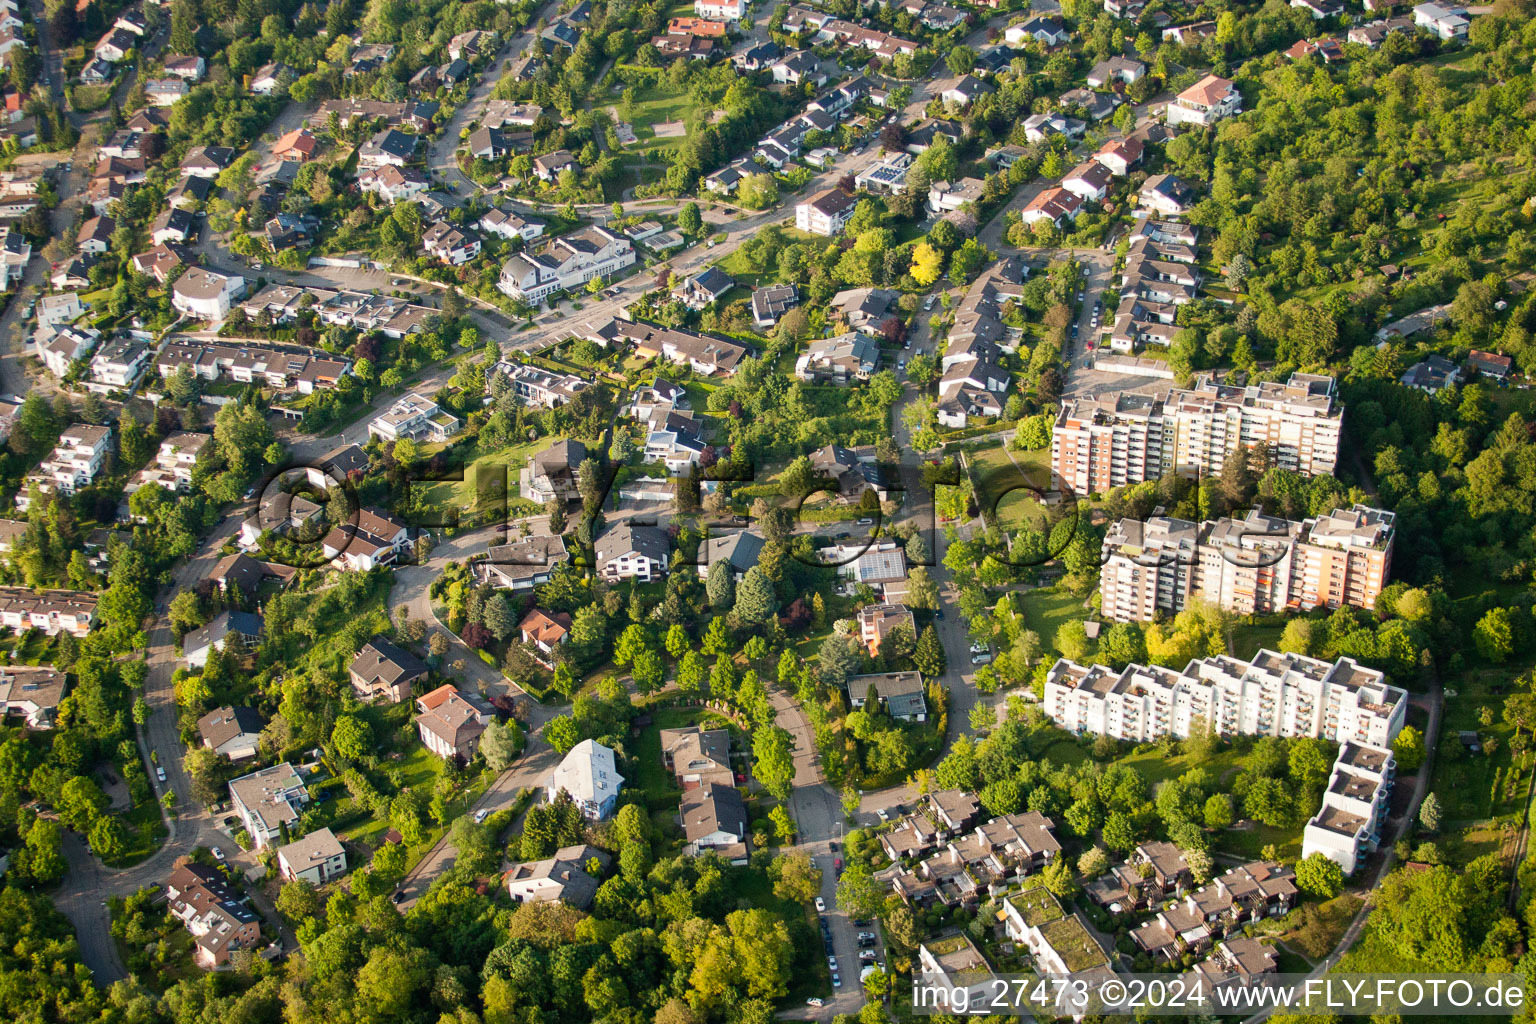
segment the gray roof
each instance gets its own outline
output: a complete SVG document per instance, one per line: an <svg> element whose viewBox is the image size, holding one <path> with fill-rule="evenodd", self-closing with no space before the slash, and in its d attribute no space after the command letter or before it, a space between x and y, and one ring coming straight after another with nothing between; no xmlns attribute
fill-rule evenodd
<svg viewBox="0 0 1536 1024"><path fill-rule="evenodd" d="M666 533L657 527L647 526L632 526L626 522L611 528L596 540L595 549L598 565L603 565L630 552L636 552L658 562L665 564L669 548L669 543Z"/></svg>
<svg viewBox="0 0 1536 1024"><path fill-rule="evenodd" d="M215 749L238 736L259 734L264 724L260 715L255 709L247 707L235 707L226 705L202 716L197 723L199 732L206 744Z"/></svg>

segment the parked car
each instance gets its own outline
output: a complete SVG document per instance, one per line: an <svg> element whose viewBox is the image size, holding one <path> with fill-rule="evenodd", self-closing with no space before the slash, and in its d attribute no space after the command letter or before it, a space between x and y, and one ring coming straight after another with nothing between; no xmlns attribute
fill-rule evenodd
<svg viewBox="0 0 1536 1024"><path fill-rule="evenodd" d="M820 913L824 913L826 910L825 900L818 895L815 899L815 904L816 910Z"/></svg>
<svg viewBox="0 0 1536 1024"><path fill-rule="evenodd" d="M166 783L167 779L165 768L156 766L157 779L162 783Z"/></svg>
<svg viewBox="0 0 1536 1024"><path fill-rule="evenodd" d="M397 891L391 896L391 902L395 904L401 903L405 898L405 894L403 890Z"/></svg>
<svg viewBox="0 0 1536 1024"><path fill-rule="evenodd" d="M829 956L828 961L829 969L835 972L838 966L837 961L835 956Z"/></svg>
<svg viewBox="0 0 1536 1024"><path fill-rule="evenodd" d="M825 1004L822 999L818 997L811 997L807 999L806 1004L813 1007L821 1007Z"/></svg>
<svg viewBox="0 0 1536 1024"><path fill-rule="evenodd" d="M483 808L475 812L473 821L477 824L483 823L491 811L487 808Z"/></svg>
<svg viewBox="0 0 1536 1024"><path fill-rule="evenodd" d="M842 982L839 974L834 970L831 975L831 981L834 988L841 987Z"/></svg>
<svg viewBox="0 0 1536 1024"><path fill-rule="evenodd" d="M210 852L216 861L224 862L225 856L220 847L215 846L211 848Z"/></svg>

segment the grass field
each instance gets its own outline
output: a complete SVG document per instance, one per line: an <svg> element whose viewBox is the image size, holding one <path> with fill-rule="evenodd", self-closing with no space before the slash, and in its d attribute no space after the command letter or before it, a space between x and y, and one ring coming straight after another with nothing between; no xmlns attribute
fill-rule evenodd
<svg viewBox="0 0 1536 1024"><path fill-rule="evenodd" d="M544 438L537 441L515 445L477 458L464 468L461 479L437 481L420 485L426 488L426 500L440 507L457 507L469 512L505 500L510 501L518 496L518 474L530 456L549 447L554 439Z"/></svg>
<svg viewBox="0 0 1536 1024"><path fill-rule="evenodd" d="M1467 824L1519 811L1527 787L1523 781L1513 799L1505 799L1506 788L1501 784L1498 800L1493 799L1494 774L1507 775L1514 760L1509 743L1514 731L1497 713L1503 702L1503 695L1492 692L1495 686L1507 690L1521 668L1481 667L1464 672L1460 678L1448 682L1438 750L1429 789L1441 800L1446 824ZM1486 750L1474 754L1458 740L1462 731L1479 733ZM1481 725L1479 714L1484 706L1495 711L1491 726ZM1486 745L1490 738L1497 741L1495 753L1487 755Z"/></svg>
<svg viewBox="0 0 1536 1024"><path fill-rule="evenodd" d="M1028 629L1034 631L1041 639L1047 650L1055 652L1054 637L1061 625L1074 619L1084 619L1088 615L1080 598L1059 587L1051 587L1031 591L1022 595L1022 612Z"/></svg>
<svg viewBox="0 0 1536 1024"><path fill-rule="evenodd" d="M1249 626L1239 625L1232 629L1229 646L1232 654L1239 658L1250 659L1261 649L1277 650L1284 630L1284 626L1273 626L1257 625Z"/></svg>

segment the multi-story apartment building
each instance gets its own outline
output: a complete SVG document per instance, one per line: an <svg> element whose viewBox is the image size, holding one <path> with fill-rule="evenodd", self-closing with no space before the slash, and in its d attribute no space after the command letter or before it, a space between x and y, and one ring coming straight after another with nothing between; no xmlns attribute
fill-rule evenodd
<svg viewBox="0 0 1536 1024"><path fill-rule="evenodd" d="M1349 742L1388 747L1405 723L1408 701L1406 691L1385 683L1383 674L1342 656L1333 664L1306 656L1261 650L1251 662L1225 655L1193 660L1182 670L1132 664L1118 671L1103 665L1084 666L1063 658L1050 669L1045 683L1043 709L1052 720L1069 731L1104 735L1136 742L1151 742L1170 735L1181 739L1206 729L1227 735L1318 737L1334 742Z"/></svg>
<svg viewBox="0 0 1536 1024"><path fill-rule="evenodd" d="M796 205L796 228L820 236L829 237L840 233L857 208L860 198L856 195L850 195L835 187L825 190Z"/></svg>
<svg viewBox="0 0 1536 1024"><path fill-rule="evenodd" d="M487 370L487 388L489 393L498 374L506 378L510 386L510 391L525 405L537 408L555 408L568 403L589 386L589 382L571 374L560 373L529 364L518 364L500 361Z"/></svg>
<svg viewBox="0 0 1536 1024"><path fill-rule="evenodd" d="M578 233L556 239L540 253L518 253L508 259L501 271L498 287L505 295L531 303L537 303L556 292L580 287L595 278L607 278L635 264L636 255L629 239L594 225Z"/></svg>
<svg viewBox="0 0 1536 1024"><path fill-rule="evenodd" d="M270 847L283 836L283 826L295 826L309 798L302 779L290 763L285 762L232 780L228 783L234 808L256 848Z"/></svg>
<svg viewBox="0 0 1536 1024"><path fill-rule="evenodd" d="M1208 375L1200 376L1192 389L1173 389L1157 394L1127 394L1065 401L1056 421L1052 444L1052 464L1057 486L1085 494L1158 478L1170 472L1195 479L1220 473L1227 457L1242 447L1266 446L1272 464L1309 476L1332 473L1336 463L1344 410L1332 377L1296 373L1286 383L1268 382L1245 386L1218 384Z"/></svg>
<svg viewBox="0 0 1536 1024"><path fill-rule="evenodd" d="M1358 505L1300 522L1271 517L1252 509L1245 518L1225 518L1197 524L1167 517L1119 520L1110 526L1102 546L1101 593L1103 616L1116 621L1150 621L1159 612L1175 614L1197 596L1238 614L1262 614L1324 606L1373 608L1389 573L1394 539L1395 514Z"/></svg>
<svg viewBox="0 0 1536 1024"><path fill-rule="evenodd" d="M278 388L294 388L306 395L317 389L332 389L350 370L350 360L330 359L296 350L247 345L238 346L172 342L162 348L155 361L156 368L162 378L168 379L184 367L201 379L216 380L222 376L239 383L256 383Z"/></svg>
<svg viewBox="0 0 1536 1024"><path fill-rule="evenodd" d="M17 509L24 512L30 508L30 490L34 484L42 494L56 493L67 496L91 484L100 470L111 447L111 431L110 427L87 424L73 424L63 432L56 447L49 456L40 463L37 472L27 476L16 500Z"/></svg>
<svg viewBox="0 0 1536 1024"><path fill-rule="evenodd" d="M259 918L217 869L184 862L172 872L165 885L166 908L194 937L194 959L201 969L210 970L228 963L233 952L256 947L261 938Z"/></svg>
<svg viewBox="0 0 1536 1024"><path fill-rule="evenodd" d="M425 439L436 442L443 441L458 431L460 423L457 417L445 411L426 394L409 394L404 396L389 409L372 420L369 425L369 435L385 441L394 441L402 438Z"/></svg>
<svg viewBox="0 0 1536 1024"><path fill-rule="evenodd" d="M1242 97L1232 82L1215 75L1209 75L1180 93L1167 107L1167 120L1170 127L1182 124L1193 124L1208 127L1240 110Z"/></svg>
<svg viewBox="0 0 1536 1024"><path fill-rule="evenodd" d="M1364 855L1376 849L1381 837L1382 827L1389 813L1396 765L1392 751L1387 747L1347 742L1342 745L1331 772L1320 810L1306 825L1303 838L1303 857L1318 851L1338 863L1346 874L1353 873Z"/></svg>
<svg viewBox="0 0 1536 1024"><path fill-rule="evenodd" d="M156 484L170 491L184 491L190 488L193 474L199 455L213 439L209 434L190 432L176 432L165 437L162 441L155 461L141 470L131 479L125 489L126 493L131 493L141 487L151 484Z"/></svg>

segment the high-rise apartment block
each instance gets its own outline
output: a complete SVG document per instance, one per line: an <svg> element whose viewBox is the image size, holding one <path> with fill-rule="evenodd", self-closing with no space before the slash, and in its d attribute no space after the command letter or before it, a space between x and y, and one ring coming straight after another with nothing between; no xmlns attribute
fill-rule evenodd
<svg viewBox="0 0 1536 1024"><path fill-rule="evenodd" d="M1197 597L1236 614L1264 614L1326 606L1372 609L1389 575L1394 537L1394 513L1358 505L1300 522L1269 516L1253 509L1245 518L1222 518L1197 524L1164 516L1144 520L1122 519L1111 525L1103 543L1101 578L1102 615L1114 621L1150 621L1159 612L1175 614Z"/></svg>
<svg viewBox="0 0 1536 1024"><path fill-rule="evenodd" d="M1122 670L1059 659L1045 680L1043 708L1050 718L1065 729L1136 742L1151 742L1170 735L1180 739L1208 729L1224 735L1311 737L1383 747L1389 746L1404 724L1409 702L1405 690L1385 683L1383 674L1344 656L1332 663L1300 655L1261 650L1251 662L1225 655L1193 660L1181 671L1165 667L1131 665Z"/></svg>
<svg viewBox="0 0 1536 1024"><path fill-rule="evenodd" d="M1249 449L1267 444L1271 464L1310 476L1332 473L1336 464L1343 412L1333 377L1296 373L1286 383L1268 382L1245 386L1218 384L1208 375L1198 378L1191 389L1172 389L1158 394L1123 394L1065 401L1056 421L1052 444L1052 465L1058 486L1085 495L1158 478L1170 472L1195 479L1220 473L1226 459L1242 445Z"/></svg>

